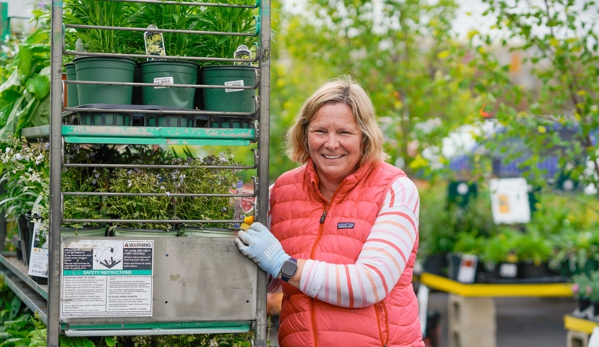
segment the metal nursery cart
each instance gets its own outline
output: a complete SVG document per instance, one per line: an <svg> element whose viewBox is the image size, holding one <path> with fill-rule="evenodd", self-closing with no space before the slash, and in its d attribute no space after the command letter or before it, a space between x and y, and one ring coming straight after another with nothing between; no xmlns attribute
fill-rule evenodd
<svg viewBox="0 0 599 347"><path fill-rule="evenodd" d="M253 197L257 199L254 212L257 221L266 221L268 192L270 41L270 0L259 0L254 6L207 3L152 0L104 0L111 1L149 3L177 6L222 6L243 9L258 7L257 27L258 45L253 63L257 65L256 85L242 88L257 89L256 112L241 115L254 118L251 127L234 129L131 126L71 125L63 121L64 112L81 110L63 106L63 83L78 84L78 81L62 81L62 54L74 55L143 58L151 58L156 56L129 54L110 54L103 52L74 52L65 49L63 32L69 25L63 25L63 1L52 0L51 113L51 124L47 126L24 129L23 136L33 139L43 137L50 138L50 208L48 285L40 285L27 276L27 269L13 257L2 254L0 261L5 268L6 283L48 326L48 346L59 346L59 334L70 336L111 336L222 333L239 333L254 330L256 346L265 346L267 337L266 296L266 274L238 251L231 237L131 237L127 238L61 237L61 223L93 221L110 223L112 220L63 220L63 196L78 194L61 190L61 174L63 167L73 166L63 161L64 143L99 144L160 144L248 146L252 142L258 142L252 164L230 168L257 169L253 193L229 194L231 198ZM124 241L138 241L139 247L149 246L148 250L142 250L143 255L152 259L153 266L149 274L129 288L129 294L136 292L151 296L149 303L133 307L127 315L115 316L109 313L85 315L85 302L80 302L75 315L63 313L65 285L78 287L83 298L98 287L91 274L67 278L62 274L65 258L73 259L81 254L64 253L73 249L85 253L94 241L101 243L107 240ZM240 35L237 33L152 29L156 32L166 32L184 35ZM174 113L188 116L219 115L234 117L241 114L226 112L191 110ZM205 61L216 60L248 63L247 59L168 56L169 59ZM110 111L132 114L139 111L134 107ZM127 86L158 86L146 83L115 83ZM124 30L116 27L87 27L103 30ZM219 87L197 84L190 87L198 89ZM219 194L188 194L186 195L214 197ZM142 33L147 28L125 28ZM160 114L164 111L158 109L144 112ZM221 223L240 223L242 220L229 220ZM141 308L150 308L141 314L134 313ZM118 278L111 278L116 284L123 285ZM180 219L161 222L181 223ZM117 167L135 167L128 163ZM208 221L198 220L187 222L204 223ZM102 162L93 165L102 167Z"/></svg>

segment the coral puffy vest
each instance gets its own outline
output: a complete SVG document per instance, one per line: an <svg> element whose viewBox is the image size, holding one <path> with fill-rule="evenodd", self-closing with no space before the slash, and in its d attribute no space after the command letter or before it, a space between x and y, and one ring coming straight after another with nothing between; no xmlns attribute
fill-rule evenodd
<svg viewBox="0 0 599 347"><path fill-rule="evenodd" d="M270 193L271 231L280 241L285 251L295 259L312 259L335 264L355 264L380 210L390 186L395 179L405 175L402 171L386 163L362 166L353 174L347 177L337 190L329 204L318 190L319 182L311 159L306 165L283 174L276 182ZM305 295L298 289L283 282L283 299L279 330L279 343L281 347L380 346L423 346L418 315L418 305L412 285L412 274L418 246L418 237L406 267L399 280L382 301L369 307L359 308L348 308L332 305ZM354 223L354 229L336 228L341 221Z"/></svg>

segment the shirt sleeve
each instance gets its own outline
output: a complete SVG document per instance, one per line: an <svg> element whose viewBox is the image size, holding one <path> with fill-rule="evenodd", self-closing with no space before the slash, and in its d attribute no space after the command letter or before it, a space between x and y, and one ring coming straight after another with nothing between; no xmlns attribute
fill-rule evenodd
<svg viewBox="0 0 599 347"><path fill-rule="evenodd" d="M419 225L419 196L416 186L408 177L400 177L394 181L385 199L384 205L378 214L370 234L367 239L355 264L348 265L332 264L314 260L307 260L305 264L300 282L300 290L310 296L337 306L352 308L366 307L381 301L396 284L404 270L415 243Z"/></svg>

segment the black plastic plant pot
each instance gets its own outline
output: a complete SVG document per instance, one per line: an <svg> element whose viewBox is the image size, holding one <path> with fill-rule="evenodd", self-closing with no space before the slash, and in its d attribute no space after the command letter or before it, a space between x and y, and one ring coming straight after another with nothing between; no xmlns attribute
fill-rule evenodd
<svg viewBox="0 0 599 347"><path fill-rule="evenodd" d="M142 83L163 84L165 87L142 87L141 95L143 105L156 105L190 109L194 108L196 88L189 88L169 87L169 85L180 84L184 84L193 85L197 84L198 71L199 67L196 63L171 60L156 60L139 63Z"/></svg>
<svg viewBox="0 0 599 347"><path fill-rule="evenodd" d="M229 86L233 88L206 88L202 90L203 102L203 110L225 112L240 112L255 113L257 108L256 105L256 89L235 89L236 86L251 87L255 86L256 82L256 74L257 68L252 66L229 66L211 66L203 67L200 71L200 84L207 85Z"/></svg>
<svg viewBox="0 0 599 347"><path fill-rule="evenodd" d="M29 263L29 258L31 246L31 240L32 236L29 227L29 223L27 218L25 214L18 216L17 223L19 234L21 241L22 257L23 263L27 268Z"/></svg>
<svg viewBox="0 0 599 347"><path fill-rule="evenodd" d="M73 59L76 71L76 76L78 81L87 81L125 83L132 83L134 80L134 72L136 64L135 60L128 58L87 57ZM89 84L77 84L78 96L78 101L79 105L104 103L121 104L132 104L133 86Z"/></svg>

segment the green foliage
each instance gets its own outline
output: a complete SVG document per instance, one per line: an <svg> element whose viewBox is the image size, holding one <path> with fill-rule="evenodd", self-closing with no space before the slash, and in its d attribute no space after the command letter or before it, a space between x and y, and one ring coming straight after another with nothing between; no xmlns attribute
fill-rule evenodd
<svg viewBox="0 0 599 347"><path fill-rule="evenodd" d="M579 299L587 299L593 302L599 302L599 271L594 271L587 274L584 273L572 276L573 287L572 288L574 296Z"/></svg>
<svg viewBox="0 0 599 347"><path fill-rule="evenodd" d="M215 6L201 7L200 22L199 26L202 30L223 32L252 34L252 36L205 35L202 39L202 44L198 53L199 56L223 58L233 58L236 50L239 45L245 45L252 50L255 44L258 44L257 27L257 20L258 10L255 8L236 8ZM210 0L205 3L218 3L242 5L255 5L256 2L251 0L234 1L230 0ZM221 63L215 62L210 62L211 65L218 65Z"/></svg>
<svg viewBox="0 0 599 347"><path fill-rule="evenodd" d="M49 123L50 105L49 97L50 85L50 53L49 36L47 31L39 29L18 45L18 52L14 55L13 60L3 68L3 75L9 76L0 86L0 140L8 140L13 136L19 136L21 130L26 127L44 125Z"/></svg>
<svg viewBox="0 0 599 347"><path fill-rule="evenodd" d="M0 142L0 157L2 161L2 176L0 183L5 184L5 191L0 197L0 207L4 208L6 215L11 218L16 218L33 210L35 208L47 208L47 203L49 191L49 153L45 144L35 144L29 145L27 141L23 139L12 138L9 142Z"/></svg>
<svg viewBox="0 0 599 347"><path fill-rule="evenodd" d="M67 0L64 3L63 21L66 24L89 25L94 26L110 26L123 27L128 25L127 17L130 13L131 5L125 2L107 1ZM73 31L67 31L65 37L68 46L72 49L75 47L75 41L80 38L86 51L109 53L132 53L129 47L132 42L140 41L143 46L143 34L138 32L97 29L77 29Z"/></svg>
<svg viewBox="0 0 599 347"><path fill-rule="evenodd" d="M146 28L152 24L160 29L197 30L201 19L199 7L195 6L182 6L158 4L150 4L136 3L130 5L130 16L127 20L127 25L131 27ZM163 35L166 53L167 56L201 56L201 50L204 45L202 36L198 35L171 33L164 33ZM146 54L142 32L137 32L138 39L132 42L133 46L133 51L138 54Z"/></svg>
<svg viewBox="0 0 599 347"><path fill-rule="evenodd" d="M484 13L494 23L493 28L498 29L486 34L478 32L471 32L471 45L476 54L472 62L480 76L475 91L493 107L498 123L505 127L505 131L493 137L489 143L490 150L494 150L504 141L520 139L530 151L527 155L517 151L506 153L506 162L521 156L524 160L520 166L526 171L527 178L538 186L545 186L544 172L535 167L542 157L552 153L559 158L559 167L567 168L571 177L581 180L583 184L590 183L596 184L599 179L599 164L596 160L599 154L596 141L592 142L593 134L599 126L598 108L599 72L597 68L599 56L595 26L586 24L582 19L587 13L597 13L598 5L595 1L568 1L562 0L545 2L544 6L529 6L528 1L483 0L490 8ZM511 74L509 64L501 63L493 52L498 42L511 52L525 58L524 63L532 67L531 73L536 82L534 88L527 88L518 84ZM558 129L568 129L574 133L572 140L566 141L559 136ZM587 170L587 156L589 165Z"/></svg>
<svg viewBox="0 0 599 347"><path fill-rule="evenodd" d="M280 19L274 9L274 23L281 22L277 41L273 46L273 55L285 58L272 63L272 93L271 112L275 115L271 133L272 179L293 165L280 156L284 153L282 136L305 100L322 82L346 73L356 78L369 93L386 136L385 144L393 163L403 164L409 172L430 175L435 168L421 152L430 151L441 162L445 161L439 151L441 141L448 133L476 115L480 105L469 89L474 79L474 69L466 64L468 52L451 37L450 24L455 15L456 2L448 0L439 1L432 4L414 0L402 1L382 1L378 7L367 1L326 1L310 0L305 11L297 15L280 13Z"/></svg>

